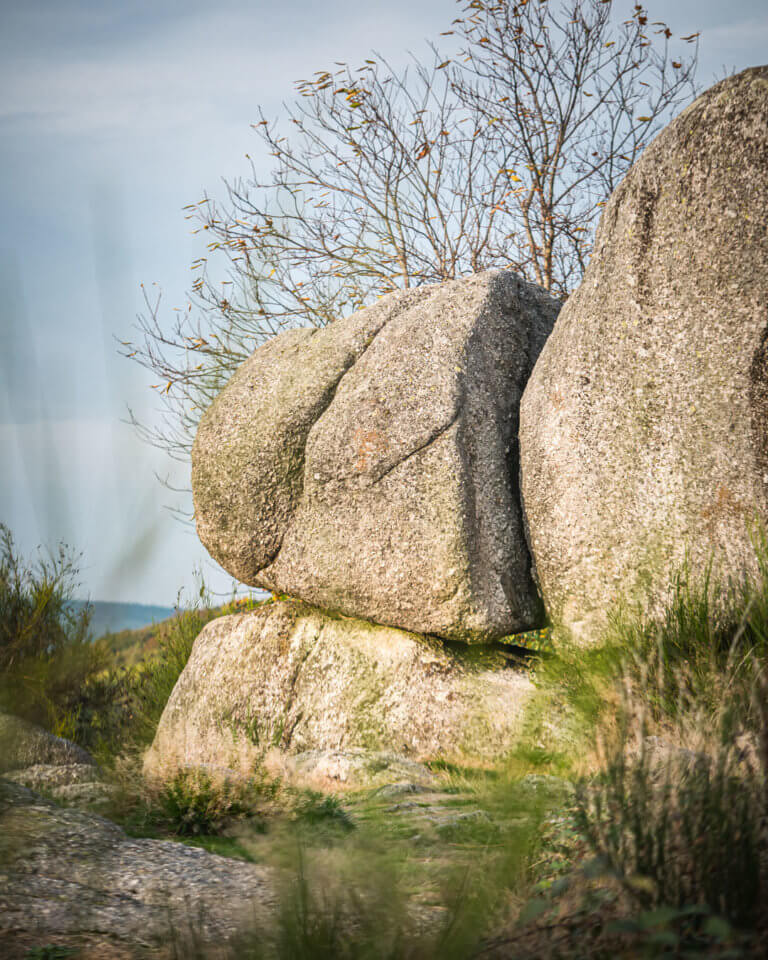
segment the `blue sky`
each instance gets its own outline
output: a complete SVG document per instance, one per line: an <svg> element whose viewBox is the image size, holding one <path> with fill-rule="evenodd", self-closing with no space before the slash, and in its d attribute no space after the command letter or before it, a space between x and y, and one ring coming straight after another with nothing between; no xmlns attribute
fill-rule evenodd
<svg viewBox="0 0 768 960"><path fill-rule="evenodd" d="M178 0L99 0L0 0L0 207L5 225L0 236L0 520L11 526L23 550L64 540L83 552L82 593L98 599L168 604L199 566L215 589L227 590L232 580L212 566L190 527L183 526L165 509L174 499L155 479L156 472L184 486L186 471L140 441L123 421L129 405L148 423L156 415L151 376L117 354L114 336L128 339L142 305L140 283L160 282L166 307L183 306L192 262L202 250L180 208L208 193L222 195L221 179L247 174L246 151L267 171L270 158L258 156L250 125L260 105L267 116L279 114L281 102L293 98L294 82L338 60L358 64L374 49L396 65L405 62L409 51L420 55L461 10L452 0L371 0L366 4L330 0L324 4ZM727 70L768 62L768 10L764 0L648 2L652 17L666 20L676 34L702 30L699 81L706 87Z"/></svg>

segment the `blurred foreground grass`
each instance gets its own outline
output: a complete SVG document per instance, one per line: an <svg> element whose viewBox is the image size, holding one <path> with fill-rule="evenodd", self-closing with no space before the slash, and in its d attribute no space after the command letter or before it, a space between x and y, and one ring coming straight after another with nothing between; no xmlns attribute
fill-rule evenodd
<svg viewBox="0 0 768 960"><path fill-rule="evenodd" d="M214 617L256 606L251 600L211 608L203 591L196 606L112 646L90 642L86 610L75 617L66 602L77 568L66 551L25 565L16 554L10 533L3 527L0 545L0 710L18 713L92 749L115 788L105 813L134 835L172 838L220 853L278 867L284 880L279 921L272 929L248 932L229 952L203 947L192 920L171 945L176 957L397 958L479 957L764 956L768 899L768 550L764 534L755 534L755 576L721 583L683 567L674 578L665 611L652 617L642 604L615 609L603 642L587 651L573 646L558 628L508 640L538 686L517 751L491 769L433 760L430 786L406 784L329 796L292 787L257 767L246 777L223 778L205 771L180 770L163 783L144 782L140 759L201 628Z"/></svg>

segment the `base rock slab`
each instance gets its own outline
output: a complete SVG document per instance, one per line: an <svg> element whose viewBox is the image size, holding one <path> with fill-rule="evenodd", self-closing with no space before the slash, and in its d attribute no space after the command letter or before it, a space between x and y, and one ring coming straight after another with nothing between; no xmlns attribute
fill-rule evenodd
<svg viewBox="0 0 768 960"><path fill-rule="evenodd" d="M286 601L266 604L252 613L219 618L208 624L196 639L191 656L170 697L145 763L148 770L158 771L181 766L211 765L234 769L251 767L271 751L284 757L312 756L311 752L357 751L384 752L415 762L438 757L479 761L495 759L512 750L520 738L524 710L533 691L531 679L518 667L510 667L503 653L487 646L448 645L438 640L347 618L332 618L302 603Z"/></svg>
<svg viewBox="0 0 768 960"><path fill-rule="evenodd" d="M274 874L266 868L222 857L177 842L130 838L114 823L93 814L62 808L17 784L0 779L0 941L2 957L23 958L29 949L54 944L82 947L85 955L96 957L170 956L174 936L183 954L189 934L200 944L219 946L227 942L245 926L272 917L276 899Z"/></svg>

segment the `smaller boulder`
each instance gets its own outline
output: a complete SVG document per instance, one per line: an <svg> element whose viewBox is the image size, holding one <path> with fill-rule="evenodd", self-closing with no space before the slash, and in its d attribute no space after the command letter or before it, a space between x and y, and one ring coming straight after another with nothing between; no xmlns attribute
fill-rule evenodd
<svg viewBox="0 0 768 960"><path fill-rule="evenodd" d="M334 618L296 601L265 604L252 613L219 618L209 623L197 637L190 658L167 703L145 763L148 773L180 766L218 765L252 767L271 751L284 755L305 754L309 751L363 751L387 753L393 771L390 779L403 780L403 772L391 755L416 762L437 757L476 762L497 758L512 750L519 737L524 708L534 688L525 671L510 668L502 652L488 647L449 646L435 639L350 618Z"/></svg>
<svg viewBox="0 0 768 960"><path fill-rule="evenodd" d="M85 765L94 766L94 760L85 750L72 742L52 734L20 718L7 714L0 714L0 773L42 765L50 766Z"/></svg>

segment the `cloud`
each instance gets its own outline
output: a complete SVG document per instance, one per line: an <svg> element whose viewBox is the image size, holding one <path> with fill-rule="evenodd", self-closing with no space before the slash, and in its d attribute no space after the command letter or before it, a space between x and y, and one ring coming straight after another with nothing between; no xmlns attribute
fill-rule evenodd
<svg viewBox="0 0 768 960"><path fill-rule="evenodd" d="M4 94L0 117L3 124L34 126L71 137L90 135L108 136L130 131L142 137L152 134L172 135L176 130L197 129L203 138L229 124L246 124L255 118L258 104L275 111L282 100L294 96L293 82L338 60L361 61L374 48L395 47L395 58L403 62L402 25L390 17L381 17L385 4L367 8L366 15L349 16L349 5L284 9L282 15L266 16L258 7L227 4L213 9L192 9L180 17L153 22L147 13L146 29L126 43L119 33L90 47L40 49L6 56L0 74ZM411 36L423 47L417 18ZM427 34L435 13L424 18L423 29Z"/></svg>

